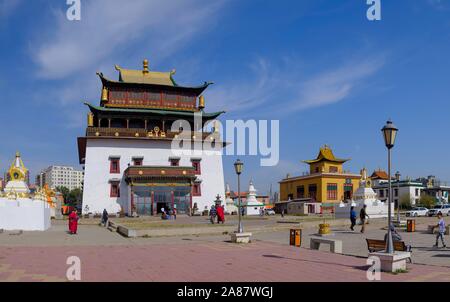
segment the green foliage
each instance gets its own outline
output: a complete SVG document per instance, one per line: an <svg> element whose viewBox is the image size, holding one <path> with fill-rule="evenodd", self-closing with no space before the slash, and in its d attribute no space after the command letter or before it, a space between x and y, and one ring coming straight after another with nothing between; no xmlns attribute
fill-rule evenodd
<svg viewBox="0 0 450 302"><path fill-rule="evenodd" d="M82 195L83 193L81 189L77 188L74 188L68 195L68 203L73 206L78 207L76 208L81 207L82 199Z"/></svg>
<svg viewBox="0 0 450 302"><path fill-rule="evenodd" d="M77 188L74 189L70 191L67 187L61 186L59 186L55 188L55 190L63 195L64 201L68 205L77 207L81 206L82 199L82 195L83 193L81 189Z"/></svg>
<svg viewBox="0 0 450 302"><path fill-rule="evenodd" d="M55 190L63 195L64 201L66 204L68 201L70 191L67 187L63 186L59 186L55 188Z"/></svg>
<svg viewBox="0 0 450 302"><path fill-rule="evenodd" d="M436 201L435 197L425 194L421 196L419 201L421 205L428 208L429 209L433 207L436 203Z"/></svg>
<svg viewBox="0 0 450 302"><path fill-rule="evenodd" d="M400 201L399 199L400 204L399 204L401 209L404 210L406 209L407 210L411 209L412 205L411 204L411 200L409 194L402 194L400 197Z"/></svg>

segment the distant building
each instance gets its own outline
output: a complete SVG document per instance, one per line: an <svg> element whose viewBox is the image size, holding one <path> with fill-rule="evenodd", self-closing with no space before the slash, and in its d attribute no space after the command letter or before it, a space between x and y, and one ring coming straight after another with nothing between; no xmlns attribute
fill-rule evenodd
<svg viewBox="0 0 450 302"><path fill-rule="evenodd" d="M408 196L411 204L413 206L419 203L420 197L425 188L422 182L415 180L408 179L404 180L400 180L398 183L396 180L392 180L392 186L393 200L396 207L398 202L401 201L403 196ZM372 184L373 190L377 193L378 199L384 202L387 201L389 195L388 184L388 179L384 180L379 180L376 184Z"/></svg>
<svg viewBox="0 0 450 302"><path fill-rule="evenodd" d="M323 146L320 150L316 159L303 161L310 165L310 173L301 176L293 177L289 175L284 179L280 181L280 201L284 201L298 199L311 198L312 202L333 203L338 203L344 200L351 200L354 193L359 185L360 175L351 173L343 170L343 164L349 160L341 159L335 157L329 146Z"/></svg>
<svg viewBox="0 0 450 302"><path fill-rule="evenodd" d="M370 177L371 183L372 181L372 186L378 186L378 185L388 181L388 174L384 171L380 169L374 171Z"/></svg>
<svg viewBox="0 0 450 302"><path fill-rule="evenodd" d="M40 172L36 177L36 186L42 188L46 184L52 189L56 189L56 187L62 186L67 188L70 190L77 189L75 188L83 189L83 184L84 172L76 169L70 166L51 166L46 169Z"/></svg>
<svg viewBox="0 0 450 302"><path fill-rule="evenodd" d="M447 203L449 202L450 188L449 184L441 181L435 178L437 177L434 176L429 176L425 179L422 179L425 187L424 192L425 190L425 193L436 198L438 202Z"/></svg>

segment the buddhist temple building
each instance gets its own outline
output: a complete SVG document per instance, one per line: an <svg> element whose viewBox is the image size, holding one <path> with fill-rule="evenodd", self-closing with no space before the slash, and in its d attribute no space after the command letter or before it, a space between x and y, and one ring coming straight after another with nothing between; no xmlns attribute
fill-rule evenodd
<svg viewBox="0 0 450 302"><path fill-rule="evenodd" d="M150 71L148 60L144 60L142 70L131 70L115 66L120 76L118 81L109 80L102 73L98 73L102 86L99 105L85 103L89 109L85 136L78 138L79 161L85 168L83 203L83 213L100 213L105 209L111 213L121 212L127 215L156 215L163 209L176 209L179 214L190 214L194 206L200 209L209 208L218 194L223 196L224 182L222 159L222 149L224 145L217 126L214 122L223 112L205 113L205 99L202 93L212 84L207 82L197 87L189 87L178 85L173 78L175 71L167 72ZM207 131L211 121L214 127Z"/></svg>
<svg viewBox="0 0 450 302"><path fill-rule="evenodd" d="M306 160L303 162L309 165L310 171L301 176L292 177L288 175L286 178L280 181L280 201L297 200L304 200L309 199L314 202L331 203L337 203L344 200L351 200L355 191L359 185L360 175L344 171L343 165L349 159L341 159L334 156L332 149L328 146L323 146L320 150L316 158L312 160Z"/></svg>

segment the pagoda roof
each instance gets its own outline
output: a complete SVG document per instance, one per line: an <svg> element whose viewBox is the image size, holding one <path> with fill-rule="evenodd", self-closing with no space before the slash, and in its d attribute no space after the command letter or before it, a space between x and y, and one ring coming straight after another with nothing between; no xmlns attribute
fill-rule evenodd
<svg viewBox="0 0 450 302"><path fill-rule="evenodd" d="M344 159L336 158L333 153L333 152L330 147L325 145L324 147L320 148L320 150L318 155L316 159L310 160L306 160L302 162L309 164L317 163L323 161L327 161L339 163L344 163L348 161L350 159Z"/></svg>
<svg viewBox="0 0 450 302"><path fill-rule="evenodd" d="M176 110L149 109L124 108L112 108L97 106L87 103L83 103L90 108L91 112L96 113L108 113L131 114L145 114L165 116L190 117L194 117L195 112L188 112ZM202 112L202 116L205 118L214 119L226 112L225 111L221 111L217 112L208 113Z"/></svg>
<svg viewBox="0 0 450 302"><path fill-rule="evenodd" d="M388 180L389 178L386 172L382 170L376 170L378 171L374 171L370 177L371 179L375 179Z"/></svg>
<svg viewBox="0 0 450 302"><path fill-rule="evenodd" d="M197 86L179 86L173 78L176 71L174 70L168 72L150 71L148 65L148 61L144 59L144 68L141 70L125 69L115 64L115 68L119 73L119 80L117 81L111 80L107 78L101 73L97 73L105 86L151 86L159 88L164 88L170 90L178 90L191 91L199 95L210 85L214 83L210 82L205 82L201 85Z"/></svg>

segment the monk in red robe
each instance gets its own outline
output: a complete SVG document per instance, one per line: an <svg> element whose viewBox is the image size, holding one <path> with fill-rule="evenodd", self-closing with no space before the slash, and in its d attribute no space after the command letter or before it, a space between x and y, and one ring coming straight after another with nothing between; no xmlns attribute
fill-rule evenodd
<svg viewBox="0 0 450 302"><path fill-rule="evenodd" d="M77 234L77 230L78 222L79 217L78 216L76 210L73 210L69 216L69 232L72 234Z"/></svg>
<svg viewBox="0 0 450 302"><path fill-rule="evenodd" d="M223 206L217 206L217 211L218 223L222 222L222 224L224 224L225 218L224 214L224 210Z"/></svg>

